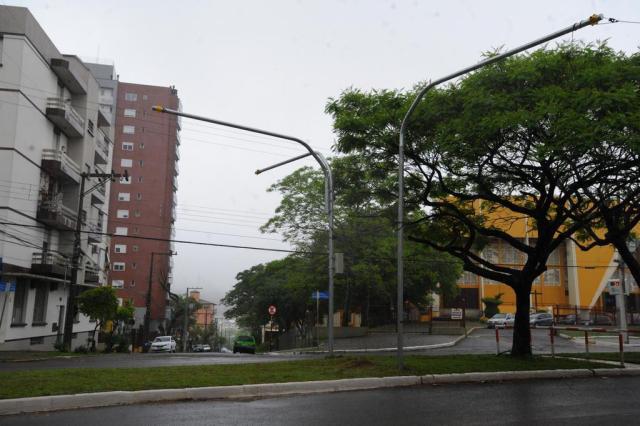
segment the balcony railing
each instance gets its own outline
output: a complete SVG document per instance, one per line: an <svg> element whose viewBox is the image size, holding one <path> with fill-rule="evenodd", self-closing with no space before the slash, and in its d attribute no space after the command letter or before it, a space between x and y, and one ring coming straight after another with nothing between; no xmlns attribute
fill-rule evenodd
<svg viewBox="0 0 640 426"><path fill-rule="evenodd" d="M76 183L80 182L81 169L67 154L59 150L51 149L43 149L42 156L42 160L41 164L43 169L44 169L51 175L58 178L62 178L68 181L72 181Z"/></svg>
<svg viewBox="0 0 640 426"><path fill-rule="evenodd" d="M95 138L96 144L96 152L100 160L99 164L106 164L109 157L109 138L100 128L97 133L97 137Z"/></svg>
<svg viewBox="0 0 640 426"><path fill-rule="evenodd" d="M70 230L74 230L76 225L76 215L73 210L63 205L62 200L62 194L51 194L43 193L38 205L37 218L43 222L51 226L62 229Z"/></svg>
<svg viewBox="0 0 640 426"><path fill-rule="evenodd" d="M84 134L84 120L69 103L60 98L47 98L46 116L52 121L70 138L81 138Z"/></svg>
<svg viewBox="0 0 640 426"><path fill-rule="evenodd" d="M64 256L58 253L48 252L36 252L32 254L31 268L34 273L41 274L62 276L69 275L67 270L70 266L70 261Z"/></svg>
<svg viewBox="0 0 640 426"><path fill-rule="evenodd" d="M102 225L101 223L88 223L87 225L88 235L87 233L89 241L100 242L102 239L102 235L101 235L103 230Z"/></svg>

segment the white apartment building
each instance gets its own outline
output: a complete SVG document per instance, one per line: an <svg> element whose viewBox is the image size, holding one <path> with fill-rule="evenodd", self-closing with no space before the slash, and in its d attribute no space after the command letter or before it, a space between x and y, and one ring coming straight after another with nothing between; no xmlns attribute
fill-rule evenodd
<svg viewBox="0 0 640 426"><path fill-rule="evenodd" d="M111 160L113 133L109 102L114 99L113 71L94 66L93 71L100 74L97 79L83 62L75 56L61 54L28 10L20 7L0 6L0 257L2 261L0 280L0 350L51 350L56 342L61 340L69 286L74 235L80 194L81 173L107 173L111 171ZM99 181L95 178L87 178L85 184L86 193L82 207L81 268L78 281L81 289L106 284L108 241L100 232L105 232L108 207L108 183L94 187ZM88 334L95 326L87 317L77 314L74 323L72 348L85 344Z"/></svg>

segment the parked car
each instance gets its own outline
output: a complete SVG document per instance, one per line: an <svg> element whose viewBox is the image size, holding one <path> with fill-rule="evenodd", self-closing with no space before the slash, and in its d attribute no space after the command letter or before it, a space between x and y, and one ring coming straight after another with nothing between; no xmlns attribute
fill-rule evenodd
<svg viewBox="0 0 640 426"><path fill-rule="evenodd" d="M159 336L154 339L151 345L151 352L158 352L162 351L167 352L176 352L176 343L175 339L171 336Z"/></svg>
<svg viewBox="0 0 640 426"><path fill-rule="evenodd" d="M196 344L192 346L192 352L210 352L211 350L211 348L209 344Z"/></svg>
<svg viewBox="0 0 640 426"><path fill-rule="evenodd" d="M515 315L510 313L497 313L491 318L487 322L487 328L497 328L512 327L514 323L515 319Z"/></svg>
<svg viewBox="0 0 640 426"><path fill-rule="evenodd" d="M250 336L243 335L237 337L234 343L233 349L233 353L241 352L245 352L255 354L256 348L256 343L254 337Z"/></svg>
<svg viewBox="0 0 640 426"><path fill-rule="evenodd" d="M610 326L615 324L612 318L609 314L603 313L596 313L588 320L584 322L584 325L606 325Z"/></svg>
<svg viewBox="0 0 640 426"><path fill-rule="evenodd" d="M553 325L553 315L549 313L536 313L530 315L530 327L545 326L549 326Z"/></svg>
<svg viewBox="0 0 640 426"><path fill-rule="evenodd" d="M578 323L577 319L575 314L569 314L567 315L562 317L558 319L557 323L559 324L570 325L577 325Z"/></svg>

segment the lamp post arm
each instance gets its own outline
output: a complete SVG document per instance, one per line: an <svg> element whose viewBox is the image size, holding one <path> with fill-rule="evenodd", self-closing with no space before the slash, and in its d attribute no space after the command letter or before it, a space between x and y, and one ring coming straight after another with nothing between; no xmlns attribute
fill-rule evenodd
<svg viewBox="0 0 640 426"><path fill-rule="evenodd" d="M255 172L256 176L262 173L290 163L298 160L313 155L310 153L306 153L278 163L272 165L261 169L257 169Z"/></svg>

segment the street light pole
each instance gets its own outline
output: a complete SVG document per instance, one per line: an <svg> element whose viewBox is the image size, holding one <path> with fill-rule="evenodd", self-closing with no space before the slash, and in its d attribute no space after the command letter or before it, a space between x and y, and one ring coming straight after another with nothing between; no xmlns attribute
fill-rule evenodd
<svg viewBox="0 0 640 426"><path fill-rule="evenodd" d="M405 136L409 119L426 93L435 86L511 56L564 35L597 23L605 17L594 14L588 18L565 28L506 52L489 58L469 67L460 70L431 82L422 88L411 104L402 121L400 130L398 152L398 202L397 231L397 361L399 370L404 368L403 355L403 341L402 330L404 289L403 285L403 238L404 216L403 206L404 200L404 154Z"/></svg>
<svg viewBox="0 0 640 426"><path fill-rule="evenodd" d="M328 346L329 354L333 355L334 340L333 335L334 287L334 260L333 227L333 206L334 202L333 197L334 192L332 171L326 159L319 153L313 150L310 145L301 139L294 137L269 131L214 119L182 112L159 106L154 106L151 108L155 111L193 119L219 125L295 142L303 146L308 151L308 155L312 156L321 167L325 176L325 194L327 198L328 226L328 255L329 291ZM302 158L301 156L273 166L271 168Z"/></svg>
<svg viewBox="0 0 640 426"><path fill-rule="evenodd" d="M150 328L152 297L152 291L154 260L154 255L161 255L172 256L178 254L171 251L167 252L152 252L151 255L150 268L148 282L148 286L146 296L146 308L144 320L143 333L143 342L147 341L149 336Z"/></svg>
<svg viewBox="0 0 640 426"><path fill-rule="evenodd" d="M80 266L81 248L82 215L84 200L84 196L91 192L98 187L103 185L109 180L119 177L129 177L126 169L124 175L113 172L109 173L88 173L84 172L80 174L81 179L78 204L74 236L71 276L65 314L63 341L63 350L69 352L71 348L73 330L73 320L75 312L76 297L75 294L79 285L78 279ZM95 185L85 192L85 181L89 178L97 178L102 179Z"/></svg>

